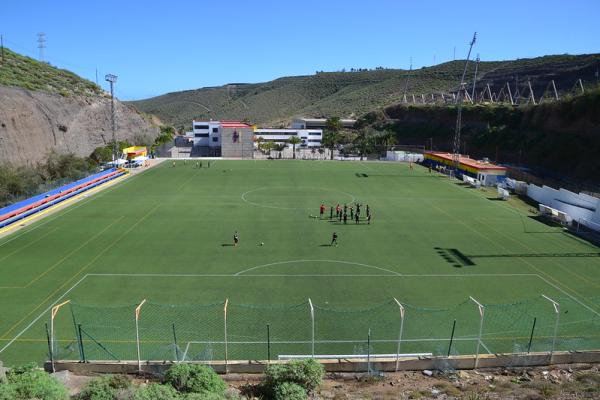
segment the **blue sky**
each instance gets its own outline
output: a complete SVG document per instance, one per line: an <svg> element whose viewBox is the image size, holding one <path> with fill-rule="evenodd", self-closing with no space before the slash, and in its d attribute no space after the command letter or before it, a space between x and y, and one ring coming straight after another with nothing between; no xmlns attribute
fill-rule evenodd
<svg viewBox="0 0 600 400"><path fill-rule="evenodd" d="M411 56L414 68L451 60L456 45L456 58L465 58L473 30L479 32L474 54L479 53L482 60L499 60L568 53L573 54L600 52L600 0L409 1L385 0L343 1L339 0L301 1L272 0L162 1L127 1L6 0L0 8L0 30L6 46L32 57L38 58L37 33L44 32L47 39L45 57L51 64L71 70L94 82L97 67L101 85L105 88L103 76L110 72L119 76L115 92L119 98L127 100L144 98L169 92L235 82L261 82L284 76L313 74L317 70L334 70L382 66L393 68L408 68Z"/></svg>

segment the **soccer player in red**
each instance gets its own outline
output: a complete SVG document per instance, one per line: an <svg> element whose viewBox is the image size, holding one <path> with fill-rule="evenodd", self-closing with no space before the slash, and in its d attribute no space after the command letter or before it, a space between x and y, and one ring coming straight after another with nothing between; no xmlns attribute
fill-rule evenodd
<svg viewBox="0 0 600 400"><path fill-rule="evenodd" d="M321 220L323 217L323 213L324 215L325 208L324 204L321 204L320 207L320 216Z"/></svg>

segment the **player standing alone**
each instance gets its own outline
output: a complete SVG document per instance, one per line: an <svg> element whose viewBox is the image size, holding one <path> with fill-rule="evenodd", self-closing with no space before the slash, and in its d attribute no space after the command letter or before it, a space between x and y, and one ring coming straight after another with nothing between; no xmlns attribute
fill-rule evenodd
<svg viewBox="0 0 600 400"><path fill-rule="evenodd" d="M235 231L234 234L233 238L234 244L234 246L238 246L237 245L239 241L239 236L237 231Z"/></svg>
<svg viewBox="0 0 600 400"><path fill-rule="evenodd" d="M320 219L324 218L323 217L324 211L325 211L325 207L323 203L320 206Z"/></svg>
<svg viewBox="0 0 600 400"><path fill-rule="evenodd" d="M332 239L330 246L333 246L335 244L336 248L338 244L337 241L338 236L336 232L333 232Z"/></svg>

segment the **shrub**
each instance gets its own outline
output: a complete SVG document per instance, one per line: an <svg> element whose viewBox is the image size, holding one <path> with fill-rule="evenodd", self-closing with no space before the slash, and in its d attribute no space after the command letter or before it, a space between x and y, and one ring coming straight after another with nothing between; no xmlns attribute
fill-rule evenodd
<svg viewBox="0 0 600 400"><path fill-rule="evenodd" d="M0 383L0 399L22 400L31 399L60 400L65 400L69 398L68 391L64 386L51 376L43 371L38 369L35 363L31 363L21 367L14 368L7 373L7 383Z"/></svg>
<svg viewBox="0 0 600 400"><path fill-rule="evenodd" d="M273 364L268 366L265 372L265 384L273 390L279 385L286 382L295 383L303 387L306 391L311 392L321 384L324 374L324 370L323 365L312 359L293 361L286 364Z"/></svg>
<svg viewBox="0 0 600 400"><path fill-rule="evenodd" d="M150 383L145 387L138 389L133 396L133 400L172 400L181 399L178 393L171 385L163 385L155 383Z"/></svg>
<svg viewBox="0 0 600 400"><path fill-rule="evenodd" d="M309 399L306 390L301 386L295 383L286 382L279 385L274 388L274 396L273 396L275 400L304 400Z"/></svg>
<svg viewBox="0 0 600 400"><path fill-rule="evenodd" d="M123 375L107 375L90 381L80 393L77 398L81 400L115 400L119 394L126 391L132 387L132 384L129 378Z"/></svg>
<svg viewBox="0 0 600 400"><path fill-rule="evenodd" d="M221 395L225 392L227 385L216 373L212 368L198 364L174 364L167 372L165 376L165 381L170 384L176 389L181 392L188 393L196 393L207 394L211 393Z"/></svg>

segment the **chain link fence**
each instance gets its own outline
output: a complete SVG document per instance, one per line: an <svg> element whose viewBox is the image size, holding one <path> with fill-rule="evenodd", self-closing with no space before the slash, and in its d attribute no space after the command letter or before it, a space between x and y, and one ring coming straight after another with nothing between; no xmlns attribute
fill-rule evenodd
<svg viewBox="0 0 600 400"><path fill-rule="evenodd" d="M541 296L510 304L482 304L472 297L459 304L439 309L425 308L403 303L395 299L368 307L340 308L308 301L294 305L254 305L234 303L227 300L217 303L194 305L159 304L145 300L139 304L110 307L89 306L68 301L53 307L48 330L50 359L89 361L108 360L166 361L261 360L310 357L325 358L372 357L400 358L409 355L430 355L437 356L509 353L523 354L562 351L592 350L600 348L600 298L589 298L584 302L570 297L556 298Z"/></svg>

